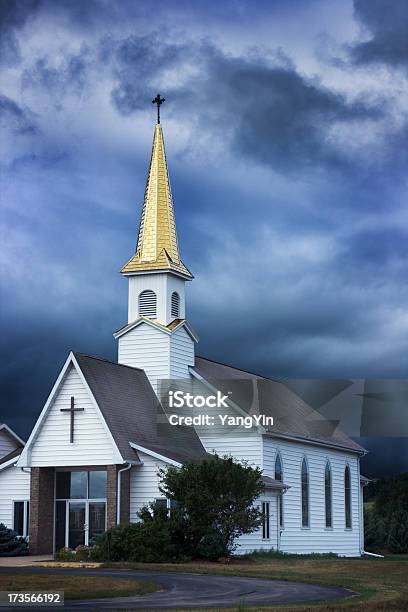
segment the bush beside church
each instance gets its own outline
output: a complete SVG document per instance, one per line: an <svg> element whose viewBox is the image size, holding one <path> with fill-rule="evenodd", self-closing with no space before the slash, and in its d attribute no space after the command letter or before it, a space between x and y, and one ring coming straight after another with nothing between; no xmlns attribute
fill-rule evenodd
<svg viewBox="0 0 408 612"><path fill-rule="evenodd" d="M365 505L364 517L365 533L365 545L367 550L373 552L389 552L399 554L408 553L408 473L379 479L367 485L366 497L368 501Z"/></svg>
<svg viewBox="0 0 408 612"><path fill-rule="evenodd" d="M13 556L28 555L28 546L27 542L24 538L19 536L14 530L10 529L0 522L0 557L8 557Z"/></svg>
<svg viewBox="0 0 408 612"><path fill-rule="evenodd" d="M215 455L198 462L188 461L180 468L169 467L161 472L161 491L172 503L172 511L156 503L142 509L139 513L140 522L115 526L100 536L93 548L79 547L76 553L63 548L56 557L62 560L98 560L144 562L179 562L194 558L213 560L228 556L234 551L236 538L245 533L250 533L260 526L263 514L252 504L264 489L260 469Z"/></svg>

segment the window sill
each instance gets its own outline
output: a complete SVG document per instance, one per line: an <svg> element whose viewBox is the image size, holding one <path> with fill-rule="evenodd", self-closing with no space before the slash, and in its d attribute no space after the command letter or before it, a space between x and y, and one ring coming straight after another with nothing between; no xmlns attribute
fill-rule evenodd
<svg viewBox="0 0 408 612"><path fill-rule="evenodd" d="M353 528L351 527L347 527L343 529L345 530L343 531L353 531Z"/></svg>
<svg viewBox="0 0 408 612"><path fill-rule="evenodd" d="M301 530L309 530L312 528L309 526L301 526Z"/></svg>
<svg viewBox="0 0 408 612"><path fill-rule="evenodd" d="M332 531L335 529L332 527L325 527L325 529L323 530L328 531Z"/></svg>

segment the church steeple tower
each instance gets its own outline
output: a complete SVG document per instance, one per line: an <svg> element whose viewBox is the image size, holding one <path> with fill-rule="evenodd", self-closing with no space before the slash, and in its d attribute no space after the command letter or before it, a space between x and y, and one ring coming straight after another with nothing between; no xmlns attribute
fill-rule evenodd
<svg viewBox="0 0 408 612"><path fill-rule="evenodd" d="M156 391L159 379L189 376L189 367L194 364L194 344L198 339L186 320L185 307L185 283L194 277L181 260L177 236L173 204L162 130L160 122L160 106L164 100L158 95L153 101L158 107L158 121L155 127L152 150L139 228L136 252L121 270L122 274L128 277L129 284L128 305L128 323L114 334L119 344L119 362L144 369Z"/></svg>
<svg viewBox="0 0 408 612"><path fill-rule="evenodd" d="M151 271L166 270L190 280L193 276L180 259L172 197L161 124L157 123L155 128L152 151L139 230L136 253L125 265L121 271L124 275Z"/></svg>

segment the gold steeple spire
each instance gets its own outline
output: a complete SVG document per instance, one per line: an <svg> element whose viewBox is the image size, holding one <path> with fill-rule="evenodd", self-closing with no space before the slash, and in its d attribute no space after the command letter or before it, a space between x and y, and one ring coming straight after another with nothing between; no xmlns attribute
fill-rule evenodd
<svg viewBox="0 0 408 612"><path fill-rule="evenodd" d="M167 166L162 129L160 123L156 123L150 165L147 180L139 230L136 253L125 265L121 270L122 273L127 274L164 270L172 271L190 280L193 276L180 259L171 190Z"/></svg>

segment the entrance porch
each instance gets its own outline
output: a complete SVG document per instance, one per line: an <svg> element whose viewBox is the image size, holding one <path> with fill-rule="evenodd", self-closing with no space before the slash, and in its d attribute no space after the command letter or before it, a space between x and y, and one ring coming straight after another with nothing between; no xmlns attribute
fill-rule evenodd
<svg viewBox="0 0 408 612"><path fill-rule="evenodd" d="M35 555L53 553L65 546L75 549L78 545L92 545L98 535L116 524L129 522L129 471L123 471L118 480L118 472L124 465L109 465L68 468L39 467L31 468L30 513L29 535L30 539L30 553ZM120 521L116 520L119 506ZM118 488L121 502L118 505Z"/></svg>

